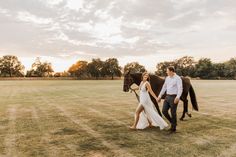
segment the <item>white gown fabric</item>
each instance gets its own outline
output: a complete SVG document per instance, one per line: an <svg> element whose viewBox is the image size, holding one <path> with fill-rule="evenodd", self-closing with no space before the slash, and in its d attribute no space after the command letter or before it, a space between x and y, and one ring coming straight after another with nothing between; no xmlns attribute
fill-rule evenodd
<svg viewBox="0 0 236 157"><path fill-rule="evenodd" d="M139 105L141 105L145 108L143 109L145 110L140 113L140 117L136 127L138 129L144 129L148 127L149 125L148 120L148 118L152 125L153 126L160 127L161 130L168 126L168 125L162 118L158 113L151 99L147 90L146 91L146 86L147 80L146 82L142 83L144 82L141 83L140 92L140 101Z"/></svg>

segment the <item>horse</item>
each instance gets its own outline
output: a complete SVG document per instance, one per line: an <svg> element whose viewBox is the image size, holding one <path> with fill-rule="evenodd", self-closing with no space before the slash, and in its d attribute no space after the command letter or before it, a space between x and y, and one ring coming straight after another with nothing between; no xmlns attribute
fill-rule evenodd
<svg viewBox="0 0 236 157"><path fill-rule="evenodd" d="M183 121L185 117L185 113L186 114L190 117L192 117L193 116L189 113L188 112L188 101L187 97L189 92L190 96L190 97L193 109L197 111L199 110L198 107L198 105L196 97L195 92L192 85L191 84L190 79L185 77L181 77L183 85L183 90L180 100L183 101L183 113L180 119L181 120ZM142 73L130 73L130 71L124 75L124 79L123 90L125 92L129 92L131 88L132 85L135 84L139 86L141 82ZM158 96L160 92L165 81L166 80L156 75L150 74L150 79L149 81L152 89L154 93ZM151 99L155 106L160 116L162 116L162 112L161 114L157 101L156 103L156 99L150 94L149 94ZM166 92L162 97L161 99L165 99L166 95Z"/></svg>

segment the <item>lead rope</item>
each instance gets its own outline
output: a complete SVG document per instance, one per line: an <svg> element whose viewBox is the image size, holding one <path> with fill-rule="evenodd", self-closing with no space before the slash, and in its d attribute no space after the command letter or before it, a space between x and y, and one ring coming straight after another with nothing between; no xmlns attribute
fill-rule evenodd
<svg viewBox="0 0 236 157"><path fill-rule="evenodd" d="M132 94L132 90L134 92L136 97L139 103L140 101L139 95L136 93L136 91L130 88Z"/></svg>

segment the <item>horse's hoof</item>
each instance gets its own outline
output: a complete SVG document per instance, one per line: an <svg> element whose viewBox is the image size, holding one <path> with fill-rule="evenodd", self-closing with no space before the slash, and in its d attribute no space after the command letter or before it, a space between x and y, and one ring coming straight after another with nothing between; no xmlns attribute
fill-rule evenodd
<svg viewBox="0 0 236 157"><path fill-rule="evenodd" d="M187 114L191 119L192 115L190 114Z"/></svg>
<svg viewBox="0 0 236 157"><path fill-rule="evenodd" d="M183 119L185 118L180 118L181 121L185 120Z"/></svg>

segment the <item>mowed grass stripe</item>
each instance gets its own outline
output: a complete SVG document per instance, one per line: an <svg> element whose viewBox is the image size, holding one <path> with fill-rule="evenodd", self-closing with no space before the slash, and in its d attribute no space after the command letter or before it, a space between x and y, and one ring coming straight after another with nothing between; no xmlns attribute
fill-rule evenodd
<svg viewBox="0 0 236 157"><path fill-rule="evenodd" d="M46 132L45 128L44 130L40 121L40 116L39 118L38 111L39 109L34 106L31 106L32 118L32 119L36 121L40 132L41 132L41 137L40 144L41 142L44 146L45 151L46 150L48 156L51 157L58 157L60 154L60 150L55 147L55 146L50 144L50 136L49 132ZM43 114L44 117L46 115L44 114ZM42 116L42 112L41 115Z"/></svg>
<svg viewBox="0 0 236 157"><path fill-rule="evenodd" d="M16 143L16 128L15 130L16 126L15 127L16 123L16 120L17 106L12 107L12 106L8 108L8 113L9 121L8 128L9 126L9 131L6 136L5 139L5 144L6 156L16 157L17 156Z"/></svg>
<svg viewBox="0 0 236 157"><path fill-rule="evenodd" d="M34 104L34 101L30 95L24 94L27 93L31 93L33 89L29 88L25 88L24 86L20 86L20 88L16 88L16 91L18 91L15 96L17 98L15 104L16 102L20 103L20 105L17 110L16 129L16 133L17 137L16 142L16 146L18 154L16 155L21 156L46 156L47 154L47 147L43 147L46 145L41 142L42 132L42 130L38 122L38 116L36 110L34 113L34 106L31 105ZM18 101L19 98L21 98L21 101ZM28 145L29 146L30 144L31 148L29 149Z"/></svg>

